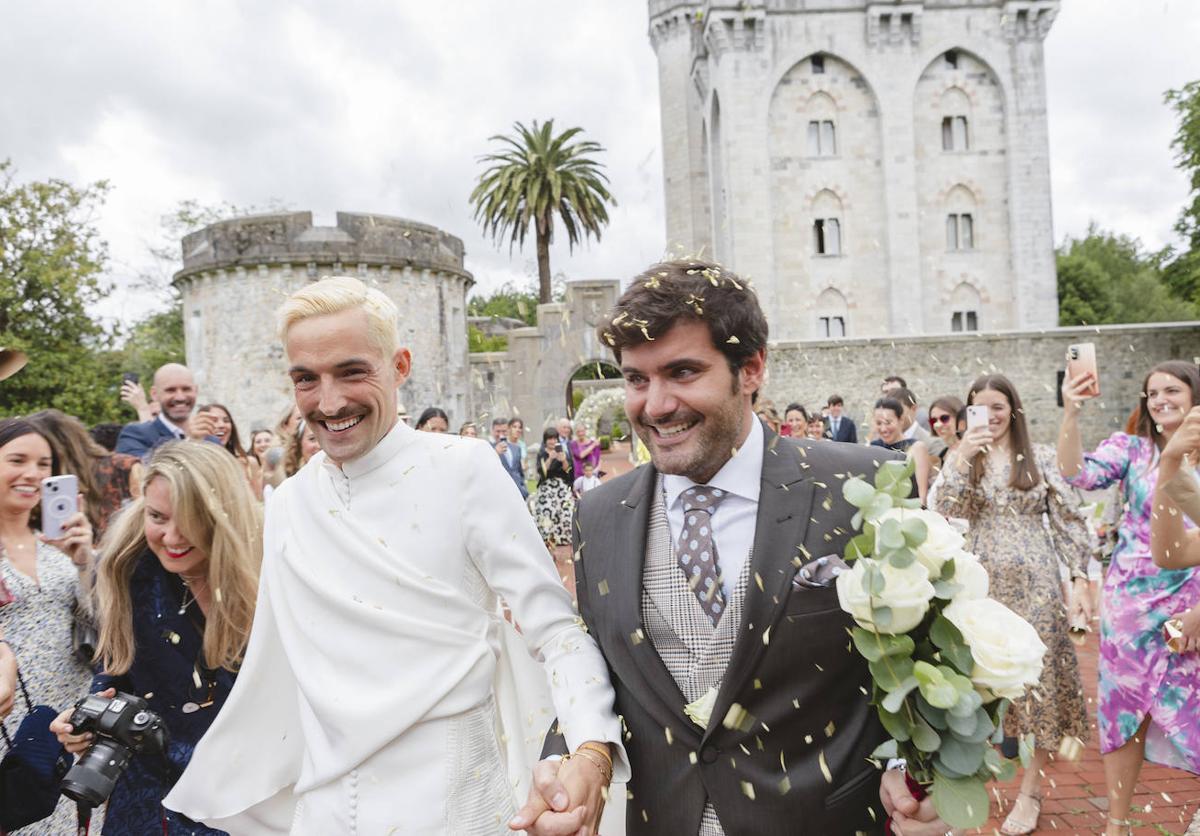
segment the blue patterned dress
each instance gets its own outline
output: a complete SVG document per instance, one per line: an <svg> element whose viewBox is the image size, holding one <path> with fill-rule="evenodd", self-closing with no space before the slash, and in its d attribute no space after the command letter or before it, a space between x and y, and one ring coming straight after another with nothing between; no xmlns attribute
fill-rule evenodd
<svg viewBox="0 0 1200 836"><path fill-rule="evenodd" d="M185 599L181 579L164 570L152 551L144 552L130 580L136 653L129 672L115 677L100 673L93 679L92 692L111 687L144 698L165 722L171 738L168 753L170 768L159 758L137 755L116 786L108 804L102 833L108 836L136 836L165 833L171 836L217 836L221 833L162 808L161 802L189 762L194 748L221 709L234 683L235 675L227 670L212 671L203 667L202 647L204 619L199 607L192 600L183 615L179 611Z"/></svg>

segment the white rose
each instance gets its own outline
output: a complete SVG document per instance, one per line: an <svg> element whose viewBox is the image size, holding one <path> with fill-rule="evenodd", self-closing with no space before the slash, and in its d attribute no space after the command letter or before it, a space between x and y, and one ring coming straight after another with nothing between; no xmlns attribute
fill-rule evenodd
<svg viewBox="0 0 1200 836"><path fill-rule="evenodd" d="M917 560L904 569L898 569L885 561L861 558L853 562L853 570L839 574L836 582L839 602L843 610L851 614L861 627L884 634L899 634L908 632L919 624L928 610L934 591L927 568ZM869 565L878 567L883 575L886 585L880 595L870 596L863 588L863 579ZM885 626L874 624L872 608L890 607L892 620Z"/></svg>
<svg viewBox="0 0 1200 836"><path fill-rule="evenodd" d="M929 571L930 577L937 578L940 574L944 563L962 551L964 537L941 515L930 510L893 508L879 518L878 524L892 518L902 523L906 520L917 519L925 523L927 532L925 541L915 551L917 558Z"/></svg>
<svg viewBox="0 0 1200 836"><path fill-rule="evenodd" d="M950 582L957 584L962 588L953 596L953 600L973 600L987 598L989 590L989 576L987 571L981 564L977 556L968 552L963 551L954 556L955 573Z"/></svg>
<svg viewBox="0 0 1200 836"><path fill-rule="evenodd" d="M1042 671L1046 648L1033 626L1001 603L989 598L975 599L955 599L941 613L960 630L976 662L971 678L974 684L999 696L1015 700L1025 696L1026 688L1037 683Z"/></svg>

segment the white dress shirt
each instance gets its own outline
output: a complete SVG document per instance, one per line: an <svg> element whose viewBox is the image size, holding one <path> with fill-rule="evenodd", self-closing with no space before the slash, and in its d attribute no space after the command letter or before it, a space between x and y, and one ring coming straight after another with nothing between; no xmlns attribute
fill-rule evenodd
<svg viewBox="0 0 1200 836"><path fill-rule="evenodd" d="M183 429L169 420L164 413L160 412L158 416L158 420L174 435L177 440L187 440L187 435Z"/></svg>
<svg viewBox="0 0 1200 836"><path fill-rule="evenodd" d="M749 435L742 446L709 481L707 485L724 490L728 494L712 515L713 538L716 546L723 591L728 599L753 546L761 484L764 449L764 431L760 421L751 417L753 423ZM663 480L668 525L673 543L677 542L683 527L684 510L681 494L696 483L684 476L665 474Z"/></svg>

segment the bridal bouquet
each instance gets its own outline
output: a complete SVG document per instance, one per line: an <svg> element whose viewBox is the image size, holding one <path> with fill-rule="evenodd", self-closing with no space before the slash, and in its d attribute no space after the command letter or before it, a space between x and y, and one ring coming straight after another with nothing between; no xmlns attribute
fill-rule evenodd
<svg viewBox="0 0 1200 836"><path fill-rule="evenodd" d="M917 499L909 499L912 462L886 462L879 468L873 485L860 478L849 478L842 487L845 498L858 509L852 523L859 532L846 547L845 558L852 568L836 578L839 603L859 625L852 629L853 647L868 660L873 683L872 703L891 738L874 751L874 758L905 758L910 776L927 789L931 785L934 804L942 820L957 828L980 827L987 819L989 801L986 783L992 779L1009 780L1015 775L1016 763L1003 757L993 745L1002 739L1003 716L1011 700L1021 698L1040 676L1046 648L1029 622L988 596L988 575L975 556L963 550L964 539L941 515L921 509ZM1028 751L1028 741L1022 741L1022 755Z"/></svg>

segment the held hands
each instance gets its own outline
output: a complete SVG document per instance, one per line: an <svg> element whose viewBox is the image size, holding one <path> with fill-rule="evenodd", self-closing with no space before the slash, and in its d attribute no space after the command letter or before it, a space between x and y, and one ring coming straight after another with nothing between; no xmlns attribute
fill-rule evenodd
<svg viewBox="0 0 1200 836"><path fill-rule="evenodd" d="M510 829L516 831L522 830L533 836L596 836L603 805L603 793L609 782L595 763L585 757L574 757L564 761L545 760L538 763L533 772L533 781L526 803L508 823Z"/></svg>
<svg viewBox="0 0 1200 836"><path fill-rule="evenodd" d="M899 836L947 836L956 832L940 819L929 796L919 802L913 796L906 783L904 770L899 769L890 769L884 773L881 781L880 796L886 814L891 820L893 832Z"/></svg>
<svg viewBox="0 0 1200 836"><path fill-rule="evenodd" d="M69 556L78 568L82 569L90 567L92 558L93 532L91 525L84 512L80 510L66 520L63 537L51 540L42 535L42 541L54 546ZM78 506L81 510L84 506L84 495L78 494Z"/></svg>
<svg viewBox="0 0 1200 836"><path fill-rule="evenodd" d="M50 725L49 730L56 735L58 740L70 754L77 756L87 750L91 744L94 736L91 732L77 735L73 734L74 729L69 721L74 709L63 710ZM110 698L115 697L116 693L115 688L109 688L99 694L99 696Z"/></svg>
<svg viewBox="0 0 1200 836"><path fill-rule="evenodd" d="M1063 378L1062 393L1064 404L1073 408L1067 410L1067 414L1074 416L1082 407L1083 402L1094 398L1093 389L1096 382L1095 374L1088 372L1084 372L1072 378Z"/></svg>

